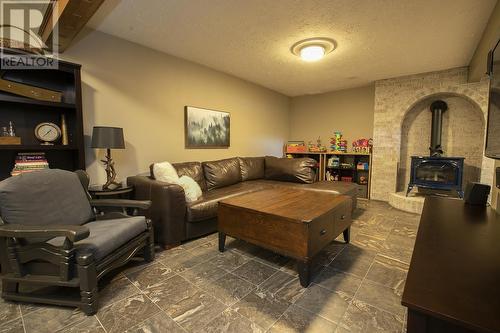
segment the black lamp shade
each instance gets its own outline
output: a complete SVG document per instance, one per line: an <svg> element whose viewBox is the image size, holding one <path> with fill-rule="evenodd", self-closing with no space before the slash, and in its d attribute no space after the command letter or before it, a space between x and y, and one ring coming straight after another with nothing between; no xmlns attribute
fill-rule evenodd
<svg viewBox="0 0 500 333"><path fill-rule="evenodd" d="M113 127L95 126L93 130L91 145L92 148L122 149L126 148L125 147L123 132L123 128Z"/></svg>

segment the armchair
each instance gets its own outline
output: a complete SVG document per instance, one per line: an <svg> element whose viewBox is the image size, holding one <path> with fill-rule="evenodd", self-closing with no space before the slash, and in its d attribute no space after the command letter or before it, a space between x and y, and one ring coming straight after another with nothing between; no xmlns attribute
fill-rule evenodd
<svg viewBox="0 0 500 333"><path fill-rule="evenodd" d="M88 315L96 314L98 305L98 281L108 272L127 263L130 259L139 254L148 262L154 259L153 231L151 221L142 216L135 215L138 210L149 208L151 202L119 199L92 200L87 191L89 179L84 171L73 172L54 169L50 169L8 178L0 183L0 254L2 289L2 298L9 300L52 304L78 307ZM106 207L121 208L123 211L103 212L99 210ZM53 287L44 292L40 290L32 291L35 286ZM126 214L127 208L134 209L134 216Z"/></svg>

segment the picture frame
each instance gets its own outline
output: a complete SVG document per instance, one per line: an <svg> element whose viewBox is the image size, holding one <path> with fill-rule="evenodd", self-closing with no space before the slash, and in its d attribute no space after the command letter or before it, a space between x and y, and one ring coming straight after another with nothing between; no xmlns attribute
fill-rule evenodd
<svg viewBox="0 0 500 333"><path fill-rule="evenodd" d="M226 148L230 148L230 113L228 112L203 108L191 106L185 106L184 115L185 143L185 148L190 149L203 149Z"/></svg>

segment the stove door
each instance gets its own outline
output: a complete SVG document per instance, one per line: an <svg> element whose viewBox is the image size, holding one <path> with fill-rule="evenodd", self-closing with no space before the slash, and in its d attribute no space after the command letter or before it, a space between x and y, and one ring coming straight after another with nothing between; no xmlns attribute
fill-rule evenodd
<svg viewBox="0 0 500 333"><path fill-rule="evenodd" d="M459 163L455 161L426 160L424 159L414 165L412 172L412 180L414 185L425 187L440 189L447 189L456 188L461 186L460 171Z"/></svg>

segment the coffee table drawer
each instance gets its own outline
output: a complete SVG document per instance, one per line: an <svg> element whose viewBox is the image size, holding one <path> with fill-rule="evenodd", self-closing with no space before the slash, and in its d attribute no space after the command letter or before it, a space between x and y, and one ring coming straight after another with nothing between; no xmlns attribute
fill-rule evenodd
<svg viewBox="0 0 500 333"><path fill-rule="evenodd" d="M307 255L307 225L303 223L290 221L289 219L253 211L244 210L222 204L219 204L218 211L218 231L263 247L281 254L295 258L301 258Z"/></svg>
<svg viewBox="0 0 500 333"><path fill-rule="evenodd" d="M336 209L334 213L334 232L337 236L338 235L351 225L352 211L352 201L346 201Z"/></svg>

